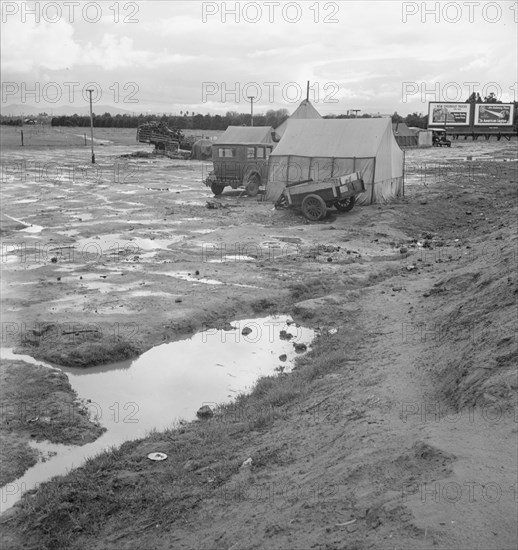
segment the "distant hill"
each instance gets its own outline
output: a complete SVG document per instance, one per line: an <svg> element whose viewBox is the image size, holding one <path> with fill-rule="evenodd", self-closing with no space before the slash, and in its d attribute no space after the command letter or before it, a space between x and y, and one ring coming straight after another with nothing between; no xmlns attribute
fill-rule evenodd
<svg viewBox="0 0 518 550"><path fill-rule="evenodd" d="M13 104L9 105L1 105L0 112L3 116L35 116L44 112L51 116L70 116L75 114L82 115L89 115L89 105L76 106L70 105L51 107L47 105L36 106L27 104ZM93 105L93 112L99 116L107 112L113 115L119 114L124 115L141 114L138 110L133 111L112 106L106 105Z"/></svg>

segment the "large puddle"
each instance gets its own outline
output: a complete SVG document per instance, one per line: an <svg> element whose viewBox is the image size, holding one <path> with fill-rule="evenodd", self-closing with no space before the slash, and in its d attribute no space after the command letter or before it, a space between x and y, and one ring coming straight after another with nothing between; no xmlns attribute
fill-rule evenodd
<svg viewBox="0 0 518 550"><path fill-rule="evenodd" d="M242 393L249 392L260 376L275 374L278 370L289 371L297 354L295 344L309 344L315 335L313 330L297 326L288 316L272 316L265 318L237 321L220 329L213 328L204 330L187 339L156 346L135 360L89 369L62 368L80 398L88 401L89 414L108 430L96 441L81 447L50 444L46 442L33 444L45 459L27 471L25 475L1 489L1 512L5 511L21 498L22 493L57 475L62 475L79 466L87 459L112 446L117 446L126 441L143 437L153 429L161 430L174 426L179 420L194 421L198 409L204 405L214 406L230 401ZM2 359L17 359L36 364L46 364L29 356L17 355L5 349L0 351Z"/></svg>

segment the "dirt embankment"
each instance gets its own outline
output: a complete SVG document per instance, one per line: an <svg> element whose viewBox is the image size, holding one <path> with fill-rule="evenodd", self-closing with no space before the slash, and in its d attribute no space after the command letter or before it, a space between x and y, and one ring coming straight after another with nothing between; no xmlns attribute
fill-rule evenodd
<svg viewBox="0 0 518 550"><path fill-rule="evenodd" d="M255 242L278 236L301 239L302 252L275 262L261 261L230 266L202 264L205 277L227 275L232 282L258 283L256 265L261 265L262 288L253 290L235 287L181 304L179 313L162 314L159 307L150 326L164 330L146 333L146 343L202 319L188 313L203 310L203 319L231 319L257 309L290 308L300 322L321 329L310 353L300 359L293 374L261 379L250 396L242 396L233 404L216 410L213 418L127 443L27 496L3 524L5 548L172 548L352 548L480 548L508 549L516 547L516 402L518 383L512 360L516 355L515 307L518 282L512 270L516 260L516 165L504 164L497 179L487 176L483 164L474 176L448 179L440 168L432 185L408 188L407 196L394 204L364 208L321 224L292 226L296 218L292 212L273 214L254 204L245 212L234 208L224 215L229 224L261 219L268 229L240 227L242 243L255 231ZM154 450L168 453L165 462L150 462L146 455ZM183 250L179 260L192 268L194 256ZM228 233L221 229L221 240L228 243Z"/></svg>
<svg viewBox="0 0 518 550"><path fill-rule="evenodd" d="M2 487L21 476L28 468L36 463L39 456L38 451L29 445L30 442L49 441L55 443L82 445L97 439L105 430L89 420L86 407L79 402L65 374L58 370L29 364L22 361L3 360L0 366L0 398L2 406L0 428L0 483Z"/></svg>

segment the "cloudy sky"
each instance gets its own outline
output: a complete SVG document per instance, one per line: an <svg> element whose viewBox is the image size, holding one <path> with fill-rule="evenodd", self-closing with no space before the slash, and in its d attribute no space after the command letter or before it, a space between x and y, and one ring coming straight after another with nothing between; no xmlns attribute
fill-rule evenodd
<svg viewBox="0 0 518 550"><path fill-rule="evenodd" d="M218 2L176 1L18 2L2 0L1 58L2 70L2 107L12 104L36 105L49 112L62 105L85 106L84 87L93 87L96 104L113 106L133 112L209 113L250 110L246 96L256 96L255 113L284 107L292 111L306 94L306 80L311 82L310 98L322 114L343 113L350 109L386 113L427 112L427 101L465 100L473 88L483 92L495 92L504 101L514 100L517 95L518 3L514 1L488 2L398 2L386 1Z"/></svg>

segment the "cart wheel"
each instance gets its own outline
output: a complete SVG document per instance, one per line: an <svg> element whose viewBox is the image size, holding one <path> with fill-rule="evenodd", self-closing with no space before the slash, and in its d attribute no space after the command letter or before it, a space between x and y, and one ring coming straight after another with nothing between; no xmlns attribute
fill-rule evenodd
<svg viewBox="0 0 518 550"><path fill-rule="evenodd" d="M259 175L255 173L250 173L245 178L245 185L247 192L249 196L253 197L257 195L259 191L261 181Z"/></svg>
<svg viewBox="0 0 518 550"><path fill-rule="evenodd" d="M308 220L313 221L317 221L325 217L327 210L326 204L323 199L319 196L314 194L310 194L305 197L302 202L302 211L304 215Z"/></svg>
<svg viewBox="0 0 518 550"><path fill-rule="evenodd" d="M341 212L345 212L350 211L353 207L355 203L355 197L353 196L335 202L334 205L337 210Z"/></svg>
<svg viewBox="0 0 518 550"><path fill-rule="evenodd" d="M283 194L282 194L275 204L275 206L274 204L275 209L287 209L289 206L288 202L285 195Z"/></svg>
<svg viewBox="0 0 518 550"><path fill-rule="evenodd" d="M221 183L215 182L214 181L211 185L211 190L216 196L221 194L223 191L225 187L225 185Z"/></svg>

